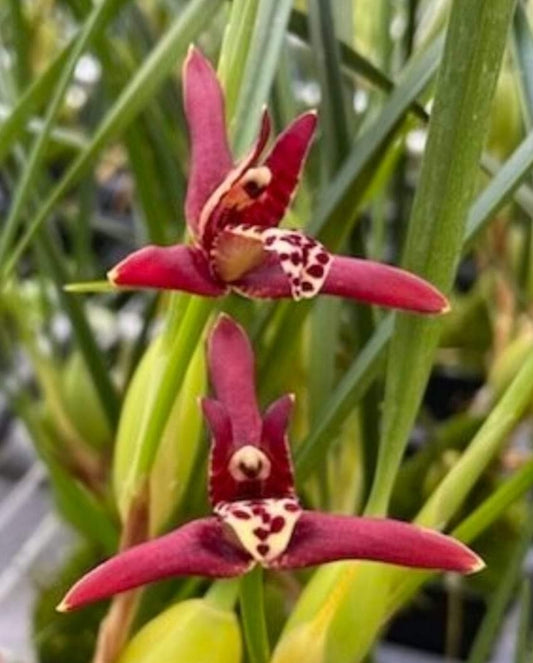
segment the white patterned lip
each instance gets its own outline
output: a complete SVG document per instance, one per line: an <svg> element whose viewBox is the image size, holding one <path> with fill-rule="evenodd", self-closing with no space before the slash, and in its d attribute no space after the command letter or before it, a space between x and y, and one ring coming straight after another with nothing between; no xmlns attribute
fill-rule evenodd
<svg viewBox="0 0 533 663"><path fill-rule="evenodd" d="M255 561L266 567L286 551L293 533L296 524L302 512L300 505L295 498L270 498L257 500L247 500L232 502L223 502L216 505L215 512L233 532L243 547Z"/></svg>
<svg viewBox="0 0 533 663"><path fill-rule="evenodd" d="M264 252L276 254L281 268L288 280L292 297L296 300L311 298L317 295L321 290L326 279L332 263L332 258L328 251L321 243L299 231L280 228L266 228L244 224L231 227L231 233L238 236L261 242Z"/></svg>
<svg viewBox="0 0 533 663"><path fill-rule="evenodd" d="M244 445L233 454L229 462L228 468L231 475L237 482L256 480L265 480L270 476L271 470L271 462L264 452L252 445Z"/></svg>

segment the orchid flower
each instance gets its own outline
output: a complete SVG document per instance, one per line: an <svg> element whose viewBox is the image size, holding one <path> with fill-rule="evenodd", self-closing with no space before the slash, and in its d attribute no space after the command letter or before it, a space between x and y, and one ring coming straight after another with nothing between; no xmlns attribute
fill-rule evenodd
<svg viewBox="0 0 533 663"><path fill-rule="evenodd" d="M185 111L191 139L191 167L185 206L186 222L193 241L191 245L147 246L129 255L108 273L109 280L116 286L178 290L210 297L222 296L232 290L249 297L307 299L321 293L341 296L379 305L424 313L444 313L448 308L447 300L437 289L422 279L406 271L380 263L332 254L320 243L299 231L278 228L294 195L317 123L316 112L307 112L299 117L278 137L265 159L261 158L270 134L270 118L265 110L257 141L247 156L235 164L229 149L225 126L224 97L213 68L198 50L191 46L183 71Z"/></svg>
<svg viewBox="0 0 533 663"><path fill-rule="evenodd" d="M209 472L209 493L214 515L192 521L169 534L139 545L117 555L99 566L78 581L68 593L59 608L63 612L166 577L195 575L216 578L242 575L256 565L277 570L302 568L337 560L354 559L371 560L411 567L472 573L484 567L482 560L467 547L453 538L434 531L396 520L338 515L306 510L301 505L295 491L287 431L288 422L294 399L292 395L285 395L276 401L261 415L257 404L254 381L254 358L249 341L242 329L227 316L221 316L208 340L208 364L216 398L203 398L202 407L212 433L212 443Z"/></svg>

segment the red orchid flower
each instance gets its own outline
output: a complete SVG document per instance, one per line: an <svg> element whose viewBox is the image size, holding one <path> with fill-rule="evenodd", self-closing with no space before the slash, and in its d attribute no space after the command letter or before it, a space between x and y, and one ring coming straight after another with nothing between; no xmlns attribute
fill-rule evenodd
<svg viewBox="0 0 533 663"><path fill-rule="evenodd" d="M179 290L199 295L217 297L233 290L250 297L269 298L291 297L295 300L312 297L319 293L347 297L384 306L425 313L442 313L448 309L447 300L436 288L413 274L384 264L331 254L318 242L299 231L278 228L295 192L317 123L316 112L308 112L297 118L278 138L266 158L260 159L270 134L270 118L265 110L258 139L248 155L235 165L230 152L225 128L224 97L213 68L198 50L191 47L183 71L185 111L190 131L191 147L191 167L185 207L186 221L193 240L193 245L147 246L129 255L107 274L110 281L117 286Z"/></svg>
<svg viewBox="0 0 533 663"><path fill-rule="evenodd" d="M197 575L215 578L241 575L257 564L270 569L295 569L343 559L365 559L412 567L470 573L481 569L485 564L468 547L448 536L404 522L386 519L334 515L302 509L295 491L287 433L288 421L293 402L293 395L285 395L273 403L262 417L257 406L254 383L254 358L249 341L242 329L227 316L221 316L210 337L208 347L208 362L216 399L203 399L202 406L213 436L210 460L209 493L214 512L213 516L192 521L169 534L129 549L108 560L79 580L67 594L59 609L67 611L150 582L173 576Z"/></svg>

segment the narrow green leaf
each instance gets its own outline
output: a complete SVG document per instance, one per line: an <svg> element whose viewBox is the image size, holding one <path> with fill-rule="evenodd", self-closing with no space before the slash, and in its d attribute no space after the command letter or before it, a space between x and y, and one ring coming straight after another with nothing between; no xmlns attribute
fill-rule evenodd
<svg viewBox="0 0 533 663"><path fill-rule="evenodd" d="M489 463L507 440L510 433L524 414L533 397L533 354L530 354L511 384L491 412L461 457L432 494L416 518L419 524L440 528L454 516L466 497Z"/></svg>
<svg viewBox="0 0 533 663"><path fill-rule="evenodd" d="M531 592L530 580L526 577L522 582L520 597L520 612L515 651L515 656L514 663L529 663L533 654L530 644L531 604L532 599ZM518 576L523 569L523 565L519 566ZM526 548L525 554L528 553ZM531 539L527 542L530 543Z"/></svg>
<svg viewBox="0 0 533 663"><path fill-rule="evenodd" d="M114 429L117 423L120 409L120 401L104 358L86 318L81 302L70 296L61 288L68 278L56 246L46 233L39 233L38 242L42 248L45 258L62 304L69 317L79 348L98 394L101 405L106 414L111 428Z"/></svg>
<svg viewBox="0 0 533 663"><path fill-rule="evenodd" d="M63 467L53 452L55 442L42 424L35 407L33 396L23 392L18 394L17 398L10 401L13 408L27 427L36 446L36 449L46 466L49 474L53 495L59 511L67 521L91 542L97 541L101 544L104 551L110 555L115 552L118 541L118 528L102 502Z"/></svg>
<svg viewBox="0 0 533 663"><path fill-rule="evenodd" d="M263 582L263 570L259 565L242 577L240 597L241 616L249 663L268 663L270 656L264 609Z"/></svg>
<svg viewBox="0 0 533 663"><path fill-rule="evenodd" d="M0 162L4 159L13 144L21 138L29 122L30 116L38 110L50 96L50 92L55 85L71 53L76 36L69 43L49 65L45 71L31 83L21 96L16 105L5 118L0 126Z"/></svg>
<svg viewBox="0 0 533 663"><path fill-rule="evenodd" d="M117 292L117 288L108 281L100 280L102 281L94 281L75 283L70 283L63 286L63 290L68 293L86 293L109 292Z"/></svg>
<svg viewBox="0 0 533 663"><path fill-rule="evenodd" d="M529 131L533 128L533 36L529 22L525 5L521 2L519 2L516 9L513 21L513 54L517 65L516 70L520 81L524 120Z"/></svg>
<svg viewBox="0 0 533 663"><path fill-rule="evenodd" d="M514 7L513 0L474 0L467 4L454 0L442 63L439 73L426 150L410 222L404 264L406 268L424 277L446 292L450 289L460 254L465 225L477 178L479 161L487 128L492 99L501 64ZM367 510L374 515L386 513L396 474L425 389L440 331L440 321L398 315L389 355L382 431L376 475Z"/></svg>
<svg viewBox="0 0 533 663"><path fill-rule="evenodd" d="M351 135L349 123L348 102L347 92L343 79L340 64L340 54L336 37L332 9L329 2L325 0L309 0L309 17L311 41L311 51L315 61L321 88L321 95L320 114L322 135L321 140L322 147L321 153L327 161L325 168L326 176L331 176L345 159L349 153L351 141Z"/></svg>
<svg viewBox="0 0 533 663"><path fill-rule="evenodd" d="M340 50L341 61L346 69L351 73L355 73L365 79L365 81L386 92L392 92L395 86L395 82L388 77L380 68L376 66L366 57L348 45L343 40L338 40L338 46ZM305 41L310 41L309 31L306 18L304 14L297 10L293 10L289 22L289 30ZM424 121L429 120L429 115L420 102L414 100L410 108L418 117Z"/></svg>
<svg viewBox="0 0 533 663"><path fill-rule="evenodd" d="M16 71L17 85L24 86L30 75L29 51L27 45L30 34L28 22L26 18L24 4L16 0L9 0L8 4L10 12L12 31L12 38L16 55Z"/></svg>
<svg viewBox="0 0 533 663"><path fill-rule="evenodd" d="M443 39L437 39L423 52L414 56L412 60L403 71L398 85L391 94L380 113L374 122L353 145L350 156L321 197L321 202L316 213L308 226L309 233L320 237L329 246L339 243L339 228L349 228L358 210L358 204L364 191L361 180L366 169L373 164L374 159L383 152L391 137L401 124L408 109L431 79L437 69L442 51Z"/></svg>
<svg viewBox="0 0 533 663"><path fill-rule="evenodd" d="M253 33L250 43L246 65L233 118L230 123L230 133L235 151L237 155L242 154L254 140L263 106L267 100L274 78L284 39L292 5L292 0L279 0L275 2L268 0L259 0Z"/></svg>
<svg viewBox="0 0 533 663"><path fill-rule="evenodd" d="M304 481L324 458L337 430L346 417L353 409L367 391L382 367L384 358L384 352L393 329L393 316L389 314L377 328L369 341L362 350L317 416L311 432L298 448L295 457L295 465L298 481Z"/></svg>
<svg viewBox="0 0 533 663"><path fill-rule="evenodd" d="M191 0L144 62L141 67L111 108L95 131L90 144L79 155L60 181L45 200L29 226L16 245L2 271L4 281L13 270L18 260L37 230L45 221L54 208L72 186L78 182L104 146L126 128L129 124L151 99L156 89L171 71L177 59L185 52L190 41L206 27L205 17L212 14L210 0Z"/></svg>
<svg viewBox="0 0 533 663"><path fill-rule="evenodd" d="M103 0L92 11L66 60L47 111L42 131L38 134L23 171L20 180L13 197L8 216L0 237L0 262L4 263L16 233L22 212L34 190L39 167L44 156L52 129L60 110L68 87L78 59L88 47L93 39L104 29L124 0Z"/></svg>
<svg viewBox="0 0 533 663"><path fill-rule="evenodd" d="M533 535L533 519L530 512L529 517L525 518L519 537L506 564L498 584L489 601L488 610L474 641L468 658L467 663L484 663L489 659L494 642L503 625L505 614L509 604L512 599L522 573L524 559L530 546ZM523 657L516 656L516 663L522 663Z"/></svg>
<svg viewBox="0 0 533 663"><path fill-rule="evenodd" d="M225 93L225 105L227 118L234 118L235 110L243 80L248 53L250 49L259 3L246 0L233 0L227 25L225 30L218 67L218 75Z"/></svg>
<svg viewBox="0 0 533 663"><path fill-rule="evenodd" d="M130 504L146 481L151 470L171 411L180 390L196 346L214 306L209 298L192 298L180 307L174 306L163 336L154 341L157 347L150 346L143 358L150 357L148 365L141 361L130 385L120 423L120 437L125 440L120 446L120 453L115 460L115 491L120 501L119 506L123 517L127 512ZM132 408L139 411L132 413Z"/></svg>
<svg viewBox="0 0 533 663"><path fill-rule="evenodd" d="M531 132L520 144L499 170L471 207L468 216L466 228L466 236L463 251L467 251L488 222L494 217L495 213L507 203L515 192L520 193L519 187L528 175L533 167L533 132ZM530 193L524 190L520 195L527 196L527 201L523 199L523 206L529 206L533 211L533 201L529 200Z"/></svg>

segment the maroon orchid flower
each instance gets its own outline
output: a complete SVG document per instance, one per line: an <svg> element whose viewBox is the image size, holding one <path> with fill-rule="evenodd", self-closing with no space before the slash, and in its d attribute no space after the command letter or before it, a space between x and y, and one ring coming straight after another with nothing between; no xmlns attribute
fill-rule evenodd
<svg viewBox="0 0 533 663"><path fill-rule="evenodd" d="M463 544L445 535L407 523L386 519L334 515L302 509L295 491L286 430L294 398L289 394L272 403L262 417L257 406L254 383L254 359L250 344L242 329L228 317L221 316L210 337L208 348L208 361L216 399L203 399L202 406L213 435L209 479L209 492L214 511L213 516L193 521L171 533L123 552L105 562L82 578L68 593L58 609L67 611L153 581L173 576L199 575L213 578L237 576L246 572L256 564L272 569L295 569L343 559L365 559L411 567L472 573L484 567L482 560Z"/></svg>
<svg viewBox="0 0 533 663"><path fill-rule="evenodd" d="M129 255L107 274L110 281L117 286L179 290L199 295L217 297L233 290L250 297L306 299L320 293L345 297L384 306L431 314L445 312L448 307L447 299L433 286L411 273L381 263L330 254L324 246L299 231L278 228L295 192L316 126L316 114L311 111L298 117L278 138L266 158L261 159L270 133L269 115L265 110L258 139L248 155L235 165L229 149L225 126L223 94L214 70L198 50L191 48L183 72L185 110L191 138L191 167L185 207L186 221L193 240L193 245L147 246Z"/></svg>

